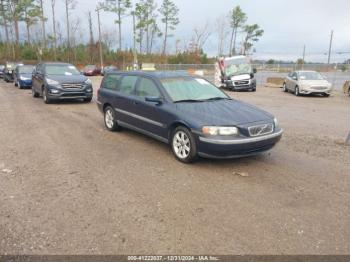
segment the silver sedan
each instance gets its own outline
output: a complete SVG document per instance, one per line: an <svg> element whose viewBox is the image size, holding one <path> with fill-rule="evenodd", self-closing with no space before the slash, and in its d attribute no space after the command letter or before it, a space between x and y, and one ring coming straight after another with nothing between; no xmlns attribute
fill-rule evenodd
<svg viewBox="0 0 350 262"><path fill-rule="evenodd" d="M327 97L330 96L332 89L332 84L325 79L320 73L313 71L296 71L289 74L286 78L283 85L283 92L287 92L291 91L297 96L304 94L319 94Z"/></svg>

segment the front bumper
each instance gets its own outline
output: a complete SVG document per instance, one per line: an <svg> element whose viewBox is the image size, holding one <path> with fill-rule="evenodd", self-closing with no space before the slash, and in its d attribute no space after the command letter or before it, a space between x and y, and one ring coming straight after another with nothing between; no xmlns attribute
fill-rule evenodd
<svg viewBox="0 0 350 262"><path fill-rule="evenodd" d="M313 94L331 94L332 90L332 88L303 88L304 87L300 88L299 93L302 94L308 95Z"/></svg>
<svg viewBox="0 0 350 262"><path fill-rule="evenodd" d="M256 89L256 81L254 81L251 79L247 80L237 81L227 80L225 81L226 87L233 90L251 90Z"/></svg>
<svg viewBox="0 0 350 262"><path fill-rule="evenodd" d="M48 91L47 96L49 99L58 100L64 100L81 99L85 99L92 98L93 96L93 89L91 85L87 85L83 88L63 88L55 86L48 86L47 89Z"/></svg>
<svg viewBox="0 0 350 262"><path fill-rule="evenodd" d="M283 129L278 129L273 133L268 135L264 135L259 137L252 137L240 138L231 140L215 139L204 137L199 135L197 138L198 149L198 153L201 157L210 158L239 158L243 157L250 156L262 153L271 149L278 143L281 138L283 133Z"/></svg>

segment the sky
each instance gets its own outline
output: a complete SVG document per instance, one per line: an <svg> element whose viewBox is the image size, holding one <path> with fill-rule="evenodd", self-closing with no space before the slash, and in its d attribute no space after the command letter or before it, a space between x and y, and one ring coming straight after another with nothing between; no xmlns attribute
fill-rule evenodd
<svg viewBox="0 0 350 262"><path fill-rule="evenodd" d="M195 27L199 28L207 25L212 33L204 47L205 52L212 56L217 55L218 46L217 42L216 22L219 17L226 16L233 7L239 4L248 17L248 24L258 23L265 32L263 36L254 46L256 52L251 56L255 59L270 59L294 61L302 57L304 44L306 48L305 60L311 62L327 62L327 55L329 46L331 30L334 30L333 52L331 62L342 62L350 57L350 0L264 0L173 0L180 9L179 17L180 23L175 32L175 37L170 40L170 46L174 48L175 39L180 39L184 45L190 41ZM84 31L88 36L87 13L94 10L99 0L77 0L77 7L72 13L71 18L81 17ZM132 18L124 18L123 23L123 46L132 47ZM102 30L111 32L117 36L116 26L114 22L114 15L109 13L101 14ZM64 11L63 0L56 0L58 3L56 8L58 19L64 21ZM50 1L46 0L46 15L48 19L47 25L48 29L52 28L50 8ZM93 18L95 36L97 39L97 17L95 12ZM156 0L159 7L162 0Z"/></svg>

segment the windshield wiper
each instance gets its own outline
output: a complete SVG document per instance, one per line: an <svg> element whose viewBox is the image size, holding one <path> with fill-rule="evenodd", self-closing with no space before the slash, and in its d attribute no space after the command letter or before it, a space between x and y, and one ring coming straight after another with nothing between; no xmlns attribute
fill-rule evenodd
<svg viewBox="0 0 350 262"><path fill-rule="evenodd" d="M207 99L204 101L210 101L225 100L233 100L231 98L225 97L215 97Z"/></svg>
<svg viewBox="0 0 350 262"><path fill-rule="evenodd" d="M178 100L173 102L176 103L180 103L184 102L185 103L186 102L190 102L188 103L193 102L204 102L204 100L200 100L190 99L185 99L183 100Z"/></svg>

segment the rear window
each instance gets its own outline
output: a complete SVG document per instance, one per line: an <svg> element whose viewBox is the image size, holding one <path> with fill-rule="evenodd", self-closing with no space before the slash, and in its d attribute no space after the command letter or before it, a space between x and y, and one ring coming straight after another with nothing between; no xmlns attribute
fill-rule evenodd
<svg viewBox="0 0 350 262"><path fill-rule="evenodd" d="M102 86L102 88L105 88L111 90L119 90L120 81L121 77L121 75L115 75L111 74L113 75L107 75L104 80Z"/></svg>
<svg viewBox="0 0 350 262"><path fill-rule="evenodd" d="M120 92L128 95L132 94L136 83L138 79L138 77L136 76L124 76L121 81L119 90Z"/></svg>

